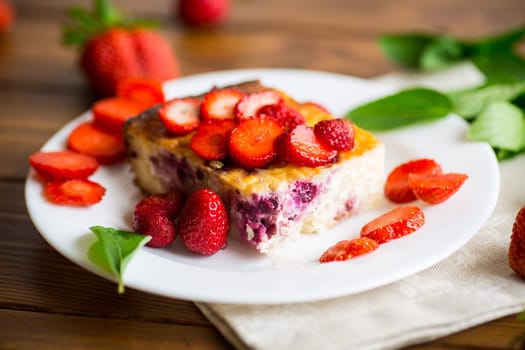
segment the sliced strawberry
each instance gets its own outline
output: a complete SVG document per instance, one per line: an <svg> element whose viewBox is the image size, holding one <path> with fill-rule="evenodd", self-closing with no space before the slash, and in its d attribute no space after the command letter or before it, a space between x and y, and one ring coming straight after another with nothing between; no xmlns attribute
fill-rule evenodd
<svg viewBox="0 0 525 350"><path fill-rule="evenodd" d="M408 177L409 185L416 197L429 204L438 204L446 200L459 190L459 189L467 179L468 175L460 173L452 173L432 175L411 173Z"/></svg>
<svg viewBox="0 0 525 350"><path fill-rule="evenodd" d="M289 162L296 165L301 166L315 167L330 164L336 161L337 155L337 151L328 148L319 142L315 136L313 128L303 125L298 125L288 134L281 140L280 144L284 153L284 159Z"/></svg>
<svg viewBox="0 0 525 350"><path fill-rule="evenodd" d="M99 165L95 158L75 152L66 150L67 151L54 151L48 152L42 151L31 154L29 158L30 163L37 173L47 180L52 181L58 181L70 179L85 179L94 173L97 169Z"/></svg>
<svg viewBox="0 0 525 350"><path fill-rule="evenodd" d="M411 160L400 165L393 169L388 176L384 188L385 196L391 201L395 203L407 203L417 199L410 186L409 187L408 177L410 173L421 174L441 174L442 172L441 166L435 161L431 159L423 158L421 159Z"/></svg>
<svg viewBox="0 0 525 350"><path fill-rule="evenodd" d="M227 244L227 237L230 227L228 214L222 201L216 193L206 188L202 188L193 193L187 201L181 211L178 217L176 229L185 246L192 252L203 255L211 255L217 252Z"/></svg>
<svg viewBox="0 0 525 350"><path fill-rule="evenodd" d="M314 127L314 132L317 139L326 146L331 149L339 151L350 151L354 146L354 129L353 124L351 121L344 119L338 118L336 119L332 119L319 121Z"/></svg>
<svg viewBox="0 0 525 350"><path fill-rule="evenodd" d="M92 122L86 122L76 127L71 133L68 138L67 144L69 149L84 154L94 157L100 164L114 164L124 159L125 155L125 147L123 137L119 134L109 133L99 128Z"/></svg>
<svg viewBox="0 0 525 350"><path fill-rule="evenodd" d="M176 135L184 135L197 129L200 120L199 117L199 113L201 101L199 98L189 98L177 98L169 101L159 108L159 114L160 118L168 130L170 132Z"/></svg>
<svg viewBox="0 0 525 350"><path fill-rule="evenodd" d="M148 108L148 104L141 101L137 101L122 97L111 97L109 98L102 99L94 103L92 110L95 124L99 127L109 132L122 133L123 129L123 124L129 119L139 114Z"/></svg>
<svg viewBox="0 0 525 350"><path fill-rule="evenodd" d="M78 206L86 206L95 204L101 201L105 193L105 188L95 182L84 179L73 179L60 182L48 182L44 189L44 196L50 201L56 204Z"/></svg>
<svg viewBox="0 0 525 350"><path fill-rule="evenodd" d="M283 102L283 97L276 92L272 90L267 90L265 91L249 94L243 97L237 104L234 109L234 114L236 118L240 121L250 118L256 115L258 110L265 105L276 104Z"/></svg>
<svg viewBox="0 0 525 350"><path fill-rule="evenodd" d="M271 118L275 120L281 124L286 132L293 130L296 126L301 124L305 124L305 118L300 112L295 109L288 106L284 103L279 103L277 104L266 105L258 109L257 114L259 116L266 116Z"/></svg>
<svg viewBox="0 0 525 350"><path fill-rule="evenodd" d="M523 278L525 278L525 206L518 211L512 229L511 239L508 253L509 265L517 274Z"/></svg>
<svg viewBox="0 0 525 350"><path fill-rule="evenodd" d="M144 103L144 104L149 107L166 102L165 101L165 96L161 80L141 78L128 78L118 82L117 88L117 96Z"/></svg>
<svg viewBox="0 0 525 350"><path fill-rule="evenodd" d="M267 166L277 155L275 144L276 140L284 131L281 125L273 119L264 117L253 117L242 122L233 129L230 136L229 145L230 154L236 163L242 167L247 169L260 168Z"/></svg>
<svg viewBox="0 0 525 350"><path fill-rule="evenodd" d="M234 119L234 108L244 95L244 93L238 90L230 88L230 89L212 90L205 95L201 106L201 116L205 119Z"/></svg>
<svg viewBox="0 0 525 350"><path fill-rule="evenodd" d="M348 260L368 253L377 249L379 245L376 241L365 237L361 237L350 240L344 240L337 243L333 246L326 250L321 256L319 260L323 263Z"/></svg>
<svg viewBox="0 0 525 350"><path fill-rule="evenodd" d="M366 237L374 240L380 244L409 234L415 231L425 224L425 217L423 212L419 207L413 206L401 206L403 207L398 207L382 215L371 221L362 227L360 235L362 237Z"/></svg>
<svg viewBox="0 0 525 350"><path fill-rule="evenodd" d="M206 160L220 160L226 158L228 154L228 143L230 134L234 127L234 119L214 120L210 119L202 122L198 125L197 132L192 137L190 141L190 147L195 153Z"/></svg>

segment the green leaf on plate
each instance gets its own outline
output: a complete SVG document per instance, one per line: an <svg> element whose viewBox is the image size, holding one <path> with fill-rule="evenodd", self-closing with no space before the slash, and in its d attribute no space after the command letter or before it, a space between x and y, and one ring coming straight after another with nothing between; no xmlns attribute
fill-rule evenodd
<svg viewBox="0 0 525 350"><path fill-rule="evenodd" d="M514 105L508 102L502 101L492 103L485 108L474 121L471 125L466 137L472 140L487 142L494 148L506 151L517 152L525 148L525 117L522 111Z"/></svg>
<svg viewBox="0 0 525 350"><path fill-rule="evenodd" d="M454 107L456 113L468 119L475 117L478 114L490 104L499 101L512 101L525 92L525 81L520 82L508 83L497 83L484 85L473 88L451 92L447 94L453 103Z"/></svg>
<svg viewBox="0 0 525 350"><path fill-rule="evenodd" d="M447 96L437 91L425 88L414 88L401 91L395 94L384 97L360 106L348 112L345 116L361 127L370 130L388 130L421 122L439 119L449 114L453 109L452 103Z"/></svg>
<svg viewBox="0 0 525 350"><path fill-rule="evenodd" d="M393 61L403 66L411 68L420 68L420 63L421 57L427 46L434 42L437 36L423 34L417 33L412 34L383 35L379 40L379 44L385 54Z"/></svg>
<svg viewBox="0 0 525 350"><path fill-rule="evenodd" d="M89 229L97 236L98 240L91 245L88 251L88 258L96 265L108 272L112 273L116 276L118 284L118 293L122 294L124 290L123 275L126 267L136 251L142 247L151 240L151 236L142 235L136 233L107 227L97 226L93 226Z"/></svg>

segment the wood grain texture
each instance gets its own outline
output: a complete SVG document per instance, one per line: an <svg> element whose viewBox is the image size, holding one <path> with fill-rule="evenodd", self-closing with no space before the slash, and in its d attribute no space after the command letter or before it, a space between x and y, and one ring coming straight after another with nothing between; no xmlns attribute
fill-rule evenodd
<svg viewBox="0 0 525 350"><path fill-rule="evenodd" d="M62 257L41 237L31 222L24 203L24 182L28 167L27 156L40 148L58 129L89 108L95 99L78 68L78 51L61 46L60 28L65 19L64 11L67 6L91 4L89 0L12 0L17 14L15 25L7 35L0 35L0 263L0 349L144 349L227 349L231 347L190 301L170 299L130 289L122 296L117 295L115 284L88 272ZM117 0L127 11L160 21L163 34L170 42L179 60L182 75L228 69L262 67L306 68L349 74L367 78L398 69L384 57L377 45L377 37L384 33L419 30L446 33L468 39L491 34L522 24L525 20L525 0L439 0L360 1L356 0L265 0L235 1L228 21L218 28L187 29L173 17L175 1ZM509 316L425 344L415 345L409 349L507 349L515 335L525 331L524 324Z"/></svg>

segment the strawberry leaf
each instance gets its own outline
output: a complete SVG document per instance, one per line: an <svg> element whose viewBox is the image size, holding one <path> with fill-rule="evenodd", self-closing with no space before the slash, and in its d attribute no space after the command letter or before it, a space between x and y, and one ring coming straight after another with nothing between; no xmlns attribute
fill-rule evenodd
<svg viewBox="0 0 525 350"><path fill-rule="evenodd" d="M137 250L144 246L147 242L151 240L151 236L146 236L132 232L99 226L93 226L89 229L97 236L98 240L91 245L88 251L88 258L96 265L106 271L115 275L118 283L118 293L122 294L124 291L123 274L129 262Z"/></svg>

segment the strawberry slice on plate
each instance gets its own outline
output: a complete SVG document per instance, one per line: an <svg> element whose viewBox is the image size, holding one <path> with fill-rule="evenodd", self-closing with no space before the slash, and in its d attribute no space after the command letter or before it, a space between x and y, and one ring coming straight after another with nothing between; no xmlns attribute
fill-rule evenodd
<svg viewBox="0 0 525 350"><path fill-rule="evenodd" d="M29 162L35 171L48 181L58 181L72 179L85 179L94 173L98 168L99 164L96 159L90 156L67 150L63 151L51 151L47 152L43 151L36 152L30 155Z"/></svg>
<svg viewBox="0 0 525 350"><path fill-rule="evenodd" d="M162 83L160 80L143 78L128 78L119 82L117 86L117 96L143 103L149 107L166 102L165 101L165 95L163 89Z"/></svg>
<svg viewBox="0 0 525 350"><path fill-rule="evenodd" d="M234 109L235 118L240 121L250 118L256 115L260 108L266 105L274 104L278 104L283 102L283 98L277 92L270 90L249 94L243 97L237 104Z"/></svg>
<svg viewBox="0 0 525 350"><path fill-rule="evenodd" d="M343 261L347 260L366 254L375 250L379 247L379 244L374 240L364 237L361 237L350 240L346 240L340 241L325 251L321 256L319 260L322 263L337 261Z"/></svg>
<svg viewBox="0 0 525 350"><path fill-rule="evenodd" d="M424 225L425 221L425 217L423 212L418 206L400 206L372 220L362 227L360 234L361 237L366 237L374 240L380 244L409 234L415 231Z"/></svg>
<svg viewBox="0 0 525 350"><path fill-rule="evenodd" d="M410 174L442 174L442 168L434 159L423 158L406 162L394 168L389 174L385 183L384 190L385 196L391 201L395 203L407 203L416 200L417 198L409 184L408 178Z"/></svg>
<svg viewBox="0 0 525 350"><path fill-rule="evenodd" d="M468 175L461 173L448 173L444 174L431 175L421 174L410 174L408 178L409 184L416 197L429 204L438 204L443 202L456 193L467 179Z"/></svg>
<svg viewBox="0 0 525 350"><path fill-rule="evenodd" d="M50 202L62 205L83 206L87 206L95 204L101 201L106 191L104 187L97 183L86 179L73 179L60 182L48 182L44 188L44 195Z"/></svg>
<svg viewBox="0 0 525 350"><path fill-rule="evenodd" d="M201 107L201 115L203 119L234 119L234 108L244 95L244 93L235 89L222 89L220 90L213 90L209 92L203 97L203 101Z"/></svg>
<svg viewBox="0 0 525 350"><path fill-rule="evenodd" d="M138 101L123 97L112 97L108 98L102 99L93 104L92 111L95 125L109 132L122 133L123 129L123 124L129 119L141 113L149 107L147 103L140 101Z"/></svg>
<svg viewBox="0 0 525 350"><path fill-rule="evenodd" d="M168 130L170 132L176 135L184 135L197 129L200 121L199 115L201 100L198 98L187 97L189 98L179 98L173 99L167 102L161 107L159 109L159 116L162 121Z"/></svg>
<svg viewBox="0 0 525 350"><path fill-rule="evenodd" d="M220 160L226 158L229 153L228 150L228 145L230 133L234 127L234 119L225 119L221 120L217 119L211 119L200 122L196 132L192 137L190 141L190 148L198 155L204 159L209 160Z"/></svg>
<svg viewBox="0 0 525 350"><path fill-rule="evenodd" d="M290 163L300 166L314 167L331 164L336 161L338 152L328 148L318 141L314 133L314 129L305 125L297 125L290 133L286 134L283 140L281 140L280 145L284 154L283 158Z"/></svg>

